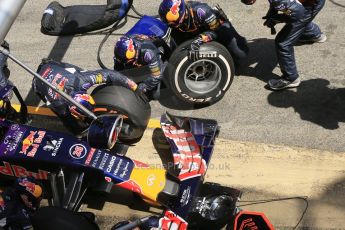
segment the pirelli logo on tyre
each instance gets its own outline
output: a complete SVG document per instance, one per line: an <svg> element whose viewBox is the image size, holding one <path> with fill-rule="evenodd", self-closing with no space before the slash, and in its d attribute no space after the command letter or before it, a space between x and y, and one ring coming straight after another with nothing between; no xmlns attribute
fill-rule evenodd
<svg viewBox="0 0 345 230"><path fill-rule="evenodd" d="M218 52L216 51L199 51L199 58L217 58L218 56Z"/></svg>

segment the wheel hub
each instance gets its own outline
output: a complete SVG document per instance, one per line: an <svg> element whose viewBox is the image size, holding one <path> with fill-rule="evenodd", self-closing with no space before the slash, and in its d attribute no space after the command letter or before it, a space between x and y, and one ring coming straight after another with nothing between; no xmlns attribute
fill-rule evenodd
<svg viewBox="0 0 345 230"><path fill-rule="evenodd" d="M187 88L194 93L199 94L205 94L212 91L217 88L220 82L221 78L221 72L220 68L217 63L211 60L206 59L202 59L192 63L188 66L184 76L184 80Z"/></svg>

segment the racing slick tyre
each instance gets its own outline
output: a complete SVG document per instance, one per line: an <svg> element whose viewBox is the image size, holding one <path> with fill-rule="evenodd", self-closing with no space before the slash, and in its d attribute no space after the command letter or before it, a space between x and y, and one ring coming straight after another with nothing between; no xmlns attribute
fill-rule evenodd
<svg viewBox="0 0 345 230"><path fill-rule="evenodd" d="M213 104L221 99L229 88L233 80L235 71L234 63L231 55L225 47L219 43L215 42L211 42L204 44L200 47L200 52L198 60L194 61L189 60L187 47L189 49L192 39L181 44L173 53L169 60L168 71L168 82L172 91L178 98L187 103L201 106Z"/></svg>
<svg viewBox="0 0 345 230"><path fill-rule="evenodd" d="M119 86L111 85L113 86L100 86L95 89L92 93L92 97L94 98L96 104L94 112L96 115L109 114L120 114L124 115L124 123L123 127L127 126L127 130L120 133L119 138L120 141L126 144L133 144L139 141L143 135L146 128L148 124L151 114L151 108L149 103L144 101L140 98L132 91L126 88Z"/></svg>

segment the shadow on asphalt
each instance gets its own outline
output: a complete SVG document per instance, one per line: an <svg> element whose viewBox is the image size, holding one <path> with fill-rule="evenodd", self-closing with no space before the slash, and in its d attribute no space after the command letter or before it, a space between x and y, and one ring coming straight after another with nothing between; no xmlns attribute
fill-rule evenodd
<svg viewBox="0 0 345 230"><path fill-rule="evenodd" d="M236 72L237 75L241 75L246 76L253 77L265 82L272 78L279 77L272 72L277 65L277 60L276 56L275 49L274 39L260 38L248 41L249 50L249 54L247 59L242 63L240 68Z"/></svg>
<svg viewBox="0 0 345 230"><path fill-rule="evenodd" d="M334 130L339 128L339 122L345 122L345 88L329 88L330 81L323 79L310 79L302 82L298 89L273 92L268 96L268 102L273 106L281 108L286 108L293 107L295 111L299 114L302 120L309 121L329 130Z"/></svg>

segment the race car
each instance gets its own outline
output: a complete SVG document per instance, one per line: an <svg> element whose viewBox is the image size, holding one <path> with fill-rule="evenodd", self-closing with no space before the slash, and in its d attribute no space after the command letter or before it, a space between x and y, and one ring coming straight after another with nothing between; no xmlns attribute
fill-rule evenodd
<svg viewBox="0 0 345 230"><path fill-rule="evenodd" d="M98 190L109 191L114 184L138 194L145 200L162 206L162 215L160 223L160 229L186 229L190 227L200 229L208 223L219 229L233 219L247 220L248 218L239 218L238 215L244 215L236 209L236 203L242 192L235 189L202 189L204 182L203 182L212 154L219 128L216 121L196 118L180 117L164 114L161 119L162 130L170 145L173 158L173 164L178 168L178 172L174 174L164 169L151 167L147 164L124 156L123 148L118 148L119 152L112 152L105 150L93 148L86 142L70 135L19 124L4 120L0 121L1 130L0 151L0 175L9 178L31 176L43 181L49 181L51 192L50 196L52 203L56 206L71 210L78 211L86 190ZM226 202L215 209L204 201L210 196L214 197L223 196L228 197ZM243 226L235 229L246 229ZM221 208L222 212L216 211ZM216 187L211 184L211 188ZM252 217L252 222L256 223Z"/></svg>

